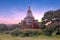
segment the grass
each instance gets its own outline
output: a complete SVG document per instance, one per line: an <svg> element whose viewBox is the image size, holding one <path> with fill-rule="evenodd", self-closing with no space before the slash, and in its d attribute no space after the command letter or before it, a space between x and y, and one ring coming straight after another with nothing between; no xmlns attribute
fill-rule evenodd
<svg viewBox="0 0 60 40"><path fill-rule="evenodd" d="M52 37L41 35L37 37L16 37L12 36L9 34L0 34L0 40L60 40L60 36L59 35L51 36Z"/></svg>

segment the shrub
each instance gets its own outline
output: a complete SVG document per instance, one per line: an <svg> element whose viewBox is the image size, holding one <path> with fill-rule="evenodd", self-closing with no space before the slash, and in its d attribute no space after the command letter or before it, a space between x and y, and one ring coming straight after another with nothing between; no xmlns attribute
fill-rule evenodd
<svg viewBox="0 0 60 40"><path fill-rule="evenodd" d="M42 30L46 28L45 24L41 23L40 27L41 29Z"/></svg>
<svg viewBox="0 0 60 40"><path fill-rule="evenodd" d="M43 32L45 35L51 36L52 35L52 31L48 29L44 29Z"/></svg>
<svg viewBox="0 0 60 40"><path fill-rule="evenodd" d="M6 31L5 34L9 34L10 32L11 31Z"/></svg>
<svg viewBox="0 0 60 40"><path fill-rule="evenodd" d="M22 30L16 29L12 31L11 34L12 36L16 36L27 37L33 36L37 36L41 34L40 31L36 30L28 30L24 31Z"/></svg>
<svg viewBox="0 0 60 40"><path fill-rule="evenodd" d="M28 36L26 37L30 36L31 32L31 30L28 30L24 32L24 36Z"/></svg>
<svg viewBox="0 0 60 40"><path fill-rule="evenodd" d="M51 25L47 25L45 29L44 28L43 32L45 35L49 35L56 34L57 30L56 25L54 24L49 24Z"/></svg>
<svg viewBox="0 0 60 40"><path fill-rule="evenodd" d="M27 30L24 34L24 36L37 36L41 34L38 30Z"/></svg>
<svg viewBox="0 0 60 40"><path fill-rule="evenodd" d="M16 36L22 36L23 34L23 32L17 29L13 30L11 33L11 35Z"/></svg>
<svg viewBox="0 0 60 40"><path fill-rule="evenodd" d="M37 36L41 34L40 31L36 30L33 30L31 34L33 36Z"/></svg>
<svg viewBox="0 0 60 40"><path fill-rule="evenodd" d="M55 34L60 35L60 25L59 25L55 28L57 29L57 33Z"/></svg>

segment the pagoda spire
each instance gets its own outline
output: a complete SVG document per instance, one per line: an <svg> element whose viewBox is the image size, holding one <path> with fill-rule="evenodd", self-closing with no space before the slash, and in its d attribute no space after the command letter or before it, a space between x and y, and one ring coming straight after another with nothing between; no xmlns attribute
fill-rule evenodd
<svg viewBox="0 0 60 40"><path fill-rule="evenodd" d="M30 6L28 6L27 15L28 16L29 16L33 17L32 12L30 8Z"/></svg>
<svg viewBox="0 0 60 40"><path fill-rule="evenodd" d="M28 6L28 10L30 10L30 6Z"/></svg>

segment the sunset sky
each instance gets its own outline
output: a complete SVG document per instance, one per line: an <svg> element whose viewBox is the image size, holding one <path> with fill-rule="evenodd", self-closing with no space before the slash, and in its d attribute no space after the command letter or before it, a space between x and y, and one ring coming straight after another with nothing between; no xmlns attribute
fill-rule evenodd
<svg viewBox="0 0 60 40"><path fill-rule="evenodd" d="M60 9L60 0L0 0L0 23L9 24L16 24L20 22L22 20L23 20L26 15L29 4L30 5L33 15L35 18L36 19L38 19L40 21L46 11L53 10L55 10Z"/></svg>

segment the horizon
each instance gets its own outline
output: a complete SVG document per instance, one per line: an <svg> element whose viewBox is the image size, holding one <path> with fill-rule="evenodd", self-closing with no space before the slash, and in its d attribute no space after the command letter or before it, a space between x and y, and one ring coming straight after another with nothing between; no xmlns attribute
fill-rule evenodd
<svg viewBox="0 0 60 40"><path fill-rule="evenodd" d="M27 13L28 8L29 4L33 15L36 20L37 18L40 23L42 17L43 17L45 12L52 10L55 10L60 9L60 5L58 4L60 4L60 0L0 0L0 24L17 24L18 23L22 20L23 20Z"/></svg>

